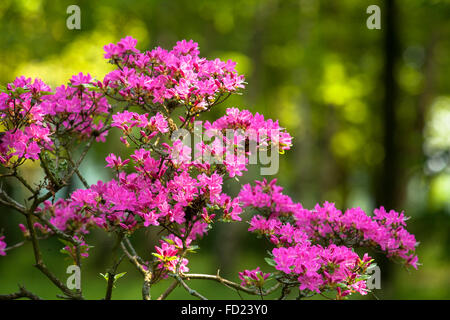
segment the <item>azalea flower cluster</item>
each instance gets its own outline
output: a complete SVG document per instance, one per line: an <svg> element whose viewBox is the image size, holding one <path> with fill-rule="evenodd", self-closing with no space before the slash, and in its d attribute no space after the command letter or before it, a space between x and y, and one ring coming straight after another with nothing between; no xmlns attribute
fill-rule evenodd
<svg viewBox="0 0 450 320"><path fill-rule="evenodd" d="M273 262L276 269L282 271L288 280L296 279L300 290L307 290L319 293L330 288L346 288L341 293L341 297L353 292L365 294L367 290L365 280L365 275L371 264L371 258L365 255L361 260L352 248L359 247L366 247L385 252L387 257L399 260L407 266L411 266L417 269L417 257L415 253L415 248L418 244L414 236L406 231L406 217L392 210L388 213L384 208L376 209L372 218L359 208L350 209L343 213L331 203L325 202L323 206L318 205L312 210L304 209L301 204L293 202L291 198L282 193L282 188L276 185L275 179L270 182L265 181L256 181L255 187L248 184L242 187L239 197L243 207L257 208L260 213L253 216L250 222L249 230L267 238L275 247L272 251Z"/></svg>
<svg viewBox="0 0 450 320"><path fill-rule="evenodd" d="M159 263L157 267L160 271L160 277L167 277L168 272L176 273L180 272L185 273L189 271L189 268L187 267L188 259L179 256L183 249L193 250L190 246L192 239L188 239L184 245L182 240L171 233L169 236L161 240L160 239L161 247L155 246L156 252L152 254L157 258ZM185 245L188 248L184 248Z"/></svg>
<svg viewBox="0 0 450 320"><path fill-rule="evenodd" d="M271 119L265 120L263 115L257 113L253 115L250 111L236 108L228 108L225 115L221 117L212 123L208 121L205 122L203 129L207 138L200 142L196 146L196 159L207 159L209 163L218 163L224 166L230 177L242 176L244 171L246 171L251 158L256 156L258 152L273 150L275 152L283 153L292 146L292 138L288 132L275 121ZM205 143L205 141L210 141L210 143Z"/></svg>
<svg viewBox="0 0 450 320"><path fill-rule="evenodd" d="M289 150L292 145L292 136L282 128L277 121L273 121L272 119L265 120L263 115L256 113L254 116L249 110L240 110L237 108L228 108L225 115L213 122L212 125L208 120L205 125L205 129L214 132L216 129L226 133L227 129L240 130L236 132L241 133L236 142L238 143L244 139L244 137L258 142L259 146L271 147L272 146L281 151Z"/></svg>
<svg viewBox="0 0 450 320"><path fill-rule="evenodd" d="M207 109L215 102L217 97L237 90L244 87L244 77L237 74L235 67L236 63L230 60L224 62L219 59L209 60L199 57L199 51L198 44L192 41L181 40L169 51L158 47L150 51L141 53L136 47L137 41L130 37L126 37L116 44L105 45L105 57L120 68L112 71L105 77L104 85L114 89L126 99L135 101L141 105L162 104L172 101L176 104L182 104L194 112Z"/></svg>
<svg viewBox="0 0 450 320"><path fill-rule="evenodd" d="M74 192L68 200L60 199L52 205L51 201L46 201L42 211L51 215L50 220L54 226L63 231L71 230L76 233L86 233L88 228L95 225L106 230L113 228L121 228L130 232L142 226L157 225L161 223L174 223L183 224L187 220L202 225L207 218L207 213L201 209L220 207L228 212L228 217L232 220L240 220L239 214L241 210L237 202L222 192L222 178L216 173L208 175L204 172L192 178L187 171L180 170L173 172L173 179L167 182L162 179L162 175L169 169L170 159L167 165L154 159L149 155L149 151L137 150L133 156L136 160L138 173L127 174L121 171L118 175L118 180L114 179L105 183L100 181L88 189L80 189ZM203 227L193 225L194 230L200 231ZM196 215L185 217L190 210ZM201 217L203 213L205 220Z"/></svg>
<svg viewBox="0 0 450 320"><path fill-rule="evenodd" d="M76 261L77 257L77 250L74 245L68 242L65 242L66 246L61 249L61 252L70 256L72 260ZM88 252L91 247L82 239L75 235L74 238L77 241L79 241L80 255L82 258L86 258L90 256Z"/></svg>
<svg viewBox="0 0 450 320"><path fill-rule="evenodd" d="M121 129L124 135L120 139L125 145L130 146L128 138L133 141L139 141L143 143L147 143L158 134L166 133L169 131L168 127L168 123L165 117L159 112L154 116L150 117L147 113L142 115L135 112L130 112L126 110L126 111L113 115L112 126ZM139 135L137 136L132 135L133 126L139 129Z"/></svg>
<svg viewBox="0 0 450 320"><path fill-rule="evenodd" d="M327 241L340 241L354 245L361 246L373 247L386 253L388 258L398 259L404 263L417 269L417 263L418 259L415 253L415 249L418 244L414 236L406 230L406 222L407 218L403 213L399 213L393 210L387 211L382 207L375 209L372 217L367 215L362 209L358 208L349 209L343 213L335 208L334 204L326 202L322 207L318 205L312 210L301 209L295 214L296 224L300 228L310 237L317 240L321 239Z"/></svg>
<svg viewBox="0 0 450 320"><path fill-rule="evenodd" d="M251 270L244 270L243 272L239 272L239 277L242 282L241 281L241 286L246 287L253 287L262 288L267 279L271 276L271 273L263 273L260 269L260 267L255 268L257 269Z"/></svg>
<svg viewBox="0 0 450 320"><path fill-rule="evenodd" d="M284 271L286 281L298 282L300 291L307 290L313 292L319 293L338 288L345 288L341 295L342 296L357 292L364 295L368 292L365 281L368 268L372 259L366 254L362 260L352 249L345 246L339 246L332 244L327 247L319 245L313 245L308 241L303 241L290 246L274 248L272 252L276 270Z"/></svg>
<svg viewBox="0 0 450 320"><path fill-rule="evenodd" d="M13 83L8 84L4 92L0 92L0 125L4 130L0 143L0 163L5 166L17 167L27 159L37 160L42 149L52 150L55 140L75 135L79 139L85 139L96 134L96 141L105 141L106 131L101 132L104 124L100 116L106 116L110 108L108 101L102 93L90 89L85 85L92 84L91 76L80 74L72 77L68 86L63 85L53 90L41 80L22 77L18 77Z"/></svg>
<svg viewBox="0 0 450 320"><path fill-rule="evenodd" d="M156 149L151 143L158 137L170 131L167 119L159 112L151 117L146 113L141 115L135 112L126 111L113 115L112 126L120 129L123 134L120 140L127 146L133 145L142 151L142 147L156 151L163 155L170 155L174 167L186 169L193 165L211 170L212 166L219 170L223 169L228 173L229 177L242 176L248 165L250 156L260 150L275 150L281 152L289 150L292 144L292 138L286 130L279 126L278 122L271 119L265 120L263 115L257 113L254 115L247 110L240 110L236 108L228 108L225 115L212 123L207 120L204 124L199 121L195 123L194 130L205 133L202 140L195 144L195 155L190 148L180 140L176 140L171 146L163 142L160 149ZM109 167L119 168L129 162L130 160L120 161L112 155L106 159Z"/></svg>

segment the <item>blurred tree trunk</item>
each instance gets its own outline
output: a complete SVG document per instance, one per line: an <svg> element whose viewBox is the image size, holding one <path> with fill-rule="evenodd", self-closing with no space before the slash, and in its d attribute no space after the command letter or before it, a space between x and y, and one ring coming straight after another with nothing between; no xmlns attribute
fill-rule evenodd
<svg viewBox="0 0 450 320"><path fill-rule="evenodd" d="M382 122L384 158L381 169L381 173L378 177L378 181L376 201L377 206L383 206L388 209L397 209L399 172L398 162L397 127L396 107L398 92L398 86L395 77L395 70L400 51L398 40L397 27L396 5L394 0L386 0L384 10L381 12L384 17L384 22L381 27L384 32L384 68L383 79L384 89Z"/></svg>
<svg viewBox="0 0 450 320"><path fill-rule="evenodd" d="M399 19L397 12L396 4L394 0L386 0L384 7L381 12L383 21L382 25L382 29L384 36L383 50L384 54L384 68L382 78L384 89L381 120L382 128L382 143L384 151L384 158L380 169L380 173L375 177L376 189L376 207L383 206L388 210L393 209L398 209L399 181L401 175L399 169L398 162L399 164L398 126L396 110L398 93L399 89L395 77L396 67L400 54L400 47L397 28ZM392 287L392 280L393 272L391 265L383 255L377 254L374 257L381 270L383 294L387 294Z"/></svg>

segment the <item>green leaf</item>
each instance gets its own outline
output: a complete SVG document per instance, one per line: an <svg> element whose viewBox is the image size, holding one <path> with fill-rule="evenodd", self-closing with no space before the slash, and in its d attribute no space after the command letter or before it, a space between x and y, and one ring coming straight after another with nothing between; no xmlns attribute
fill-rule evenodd
<svg viewBox="0 0 450 320"><path fill-rule="evenodd" d="M265 257L264 260L265 258L266 263L270 265L271 266L275 267L276 265L275 261L273 259Z"/></svg>
<svg viewBox="0 0 450 320"><path fill-rule="evenodd" d="M342 283L338 283L337 286L346 290L348 289L348 286L346 284Z"/></svg>
<svg viewBox="0 0 450 320"><path fill-rule="evenodd" d="M72 247L73 246L72 243L69 242L69 241L59 238L57 239L66 246Z"/></svg>
<svg viewBox="0 0 450 320"><path fill-rule="evenodd" d="M179 257L173 256L168 258L167 257L167 261L173 261L177 259Z"/></svg>
<svg viewBox="0 0 450 320"><path fill-rule="evenodd" d="M371 263L373 264L368 265L368 269L374 268L378 265L375 263Z"/></svg>
<svg viewBox="0 0 450 320"><path fill-rule="evenodd" d="M20 87L17 87L15 91L15 93L20 95L21 94L25 93L29 91L29 89Z"/></svg>
<svg viewBox="0 0 450 320"><path fill-rule="evenodd" d="M164 260L164 257L163 256L156 253L152 253L152 255L153 255L161 260Z"/></svg>
<svg viewBox="0 0 450 320"><path fill-rule="evenodd" d="M172 239L166 238L164 236L163 240L168 243L172 245L174 244L174 241Z"/></svg>
<svg viewBox="0 0 450 320"><path fill-rule="evenodd" d="M88 84L83 84L83 86L91 91L100 92L101 90L100 88L95 85L94 85L90 83Z"/></svg>
<svg viewBox="0 0 450 320"><path fill-rule="evenodd" d="M123 273L116 274L114 277L114 281L116 281L125 275L127 272L121 272Z"/></svg>
<svg viewBox="0 0 450 320"><path fill-rule="evenodd" d="M107 282L109 278L109 273L103 274L104 273L100 273L101 277L102 276Z"/></svg>

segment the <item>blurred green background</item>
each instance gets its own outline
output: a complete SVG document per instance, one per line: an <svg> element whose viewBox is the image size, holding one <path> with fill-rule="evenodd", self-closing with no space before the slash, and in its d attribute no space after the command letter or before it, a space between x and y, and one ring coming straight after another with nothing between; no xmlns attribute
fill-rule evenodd
<svg viewBox="0 0 450 320"><path fill-rule="evenodd" d="M170 48L180 39L192 39L199 43L202 57L236 60L238 72L245 74L248 84L242 96L235 96L205 117L211 119L223 114L226 107L238 106L280 121L294 137L294 147L281 158L280 169L276 177L287 193L308 208L326 200L335 202L338 208L359 206L368 212L381 205L389 209L403 210L410 216L409 229L421 243L418 249L419 261L423 264L418 271L407 272L401 266L388 263L379 256L382 289L367 297L371 299L450 299L450 65L450 1L438 0L342 0L338 1L300 0L209 0L171 1L157 0L97 1L1 0L0 5L0 83L12 82L16 76L39 77L53 86L66 83L72 75L81 71L100 79L112 68L103 58L103 46L129 35L137 39L140 51L158 46ZM215 273L219 267L222 275L238 281L237 271L261 265L264 271L270 270L263 260L267 245L246 232L246 223L217 226L200 244L202 250L191 258L191 272ZM30 243L0 258L0 293L16 292L18 282L44 298L54 298L57 291L34 267ZM106 283L99 274L110 266L113 239L94 231L86 240L93 245L90 258L84 262L82 284L86 298L97 299L104 297ZM124 152L113 131L105 144L97 144L81 168L90 183L111 178L111 172L105 167L104 157L110 152ZM129 273L118 282L113 298L140 299L141 277L125 260L118 269ZM50 268L64 280L67 276L64 271L69 264L59 252L62 243L51 240L42 242L44 255ZM1 207L0 224L9 246L22 240L17 223L23 223L22 217ZM240 299L235 292L212 282L193 281L191 286L209 298ZM154 232L139 232L134 240L139 253L147 260L157 240ZM81 30L68 30L66 7L75 3L81 7ZM368 30L366 7L375 3L381 7L381 30ZM28 163L23 173L30 179L39 180L39 163ZM261 178L257 169L252 167L241 183ZM183 299L193 298L179 288L169 297ZM165 282L153 287L152 294L156 298L170 282ZM229 182L226 189L233 195L238 191L238 183ZM16 199L23 199L21 190L8 186ZM82 187L75 179L70 189Z"/></svg>

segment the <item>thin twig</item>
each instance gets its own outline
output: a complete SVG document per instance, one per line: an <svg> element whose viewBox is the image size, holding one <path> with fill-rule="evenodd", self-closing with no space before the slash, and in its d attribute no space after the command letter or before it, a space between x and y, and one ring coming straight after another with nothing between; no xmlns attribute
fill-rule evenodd
<svg viewBox="0 0 450 320"><path fill-rule="evenodd" d="M144 267L140 262L141 258L137 254L130 242L126 237L120 244L122 248L123 252L124 252L128 259L144 277L144 281L142 291L142 296L144 300L150 300L151 296L150 292L152 276L153 276L152 272L144 268ZM126 247L125 243L128 243L130 251Z"/></svg>
<svg viewBox="0 0 450 320"><path fill-rule="evenodd" d="M148 271L147 271L139 261L139 257L137 256L135 252L134 253L130 253L126 247L125 245L125 241L122 241L121 244L122 249L125 254L130 262L131 262L142 275L145 276ZM135 249L131 249L129 250L133 250Z"/></svg>
<svg viewBox="0 0 450 320"><path fill-rule="evenodd" d="M26 214L28 228L30 233L30 239L33 245L33 249L35 260L35 267L37 268L52 282L65 294L69 297L76 299L82 299L81 291L75 293L72 291L53 274L46 266L43 261L33 223L30 214Z"/></svg>
<svg viewBox="0 0 450 320"><path fill-rule="evenodd" d="M13 300L23 298L27 298L33 300L42 300L40 297L27 290L24 286L19 285L19 291L15 293L10 294L0 295L0 300Z"/></svg>
<svg viewBox="0 0 450 320"><path fill-rule="evenodd" d="M13 209L25 215L26 213L26 208L22 205L16 201L6 194L6 193L0 186L0 203Z"/></svg>
<svg viewBox="0 0 450 320"><path fill-rule="evenodd" d="M261 295L265 296L273 292L279 288L280 284L278 283L272 287L264 291L260 291L256 289L252 289L244 287L239 284L226 279L217 274L216 275L202 274L183 274L182 277L188 280L191 279L197 279L210 280L218 282L230 287L244 292L253 295Z"/></svg>
<svg viewBox="0 0 450 320"><path fill-rule="evenodd" d="M168 295L170 295L173 291L178 285L179 284L178 280L174 280L171 284L157 299L158 300L162 300L166 299Z"/></svg>
<svg viewBox="0 0 450 320"><path fill-rule="evenodd" d="M59 237L71 243L76 246L78 246L82 243L73 237L63 232L54 226L48 219L43 216L41 212L35 212L33 215L37 217L41 222L45 224L45 226L49 227L51 230L53 232Z"/></svg>
<svg viewBox="0 0 450 320"><path fill-rule="evenodd" d="M21 182L23 186L24 186L33 194L37 193L36 192L36 190L34 190L22 176L18 174L17 170L15 170L12 175L14 177Z"/></svg>
<svg viewBox="0 0 450 320"><path fill-rule="evenodd" d="M119 266L124 256L123 254L119 259L117 259L116 254L117 254L117 250L121 243L124 236L124 234L123 233L119 233L117 237L117 240L112 251L113 257L113 264L111 268L109 269L107 273L108 277L107 287L105 296L104 300L111 300L113 287L114 287L115 278L118 266Z"/></svg>
<svg viewBox="0 0 450 320"><path fill-rule="evenodd" d="M202 300L208 300L208 299L199 293L195 290L189 287L181 277L180 275L176 274L174 275L173 275L176 279L183 287L188 293Z"/></svg>

